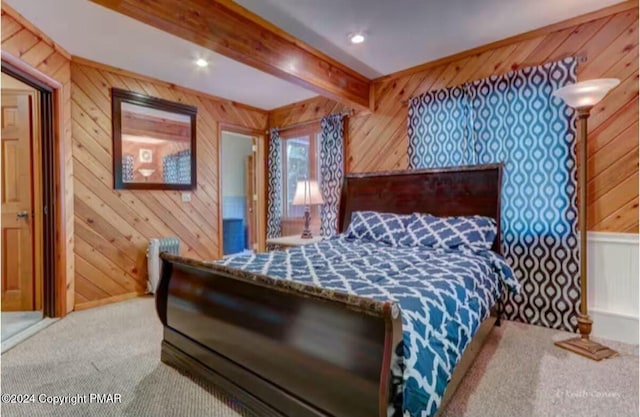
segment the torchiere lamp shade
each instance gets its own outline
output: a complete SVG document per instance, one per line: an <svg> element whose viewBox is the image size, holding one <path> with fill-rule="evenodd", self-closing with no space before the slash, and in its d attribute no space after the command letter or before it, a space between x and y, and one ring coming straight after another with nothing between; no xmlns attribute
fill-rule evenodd
<svg viewBox="0 0 640 417"><path fill-rule="evenodd" d="M602 100L611 89L617 86L621 82L617 79L594 79L580 82L563 87L555 91L553 95L557 96L563 99L567 105L575 109L586 108L590 108Z"/></svg>

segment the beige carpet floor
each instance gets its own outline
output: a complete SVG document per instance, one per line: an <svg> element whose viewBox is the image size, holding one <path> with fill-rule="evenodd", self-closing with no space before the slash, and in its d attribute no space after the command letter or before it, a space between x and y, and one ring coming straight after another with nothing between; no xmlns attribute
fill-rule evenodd
<svg viewBox="0 0 640 417"><path fill-rule="evenodd" d="M195 382L159 361L161 330L151 298L142 298L90 310L73 313L0 356L0 381L3 394L36 394L36 404L2 404L2 416L124 416L227 417L250 416L239 404L199 382ZM553 340L565 338L568 334L538 327L508 322L495 329L443 416L505 417L528 416L638 416L638 348L629 345L613 344L622 354L618 357L598 364L554 347ZM54 396L85 395L93 394L121 394L121 404L71 404L58 405L37 403L40 398L53 402Z"/></svg>

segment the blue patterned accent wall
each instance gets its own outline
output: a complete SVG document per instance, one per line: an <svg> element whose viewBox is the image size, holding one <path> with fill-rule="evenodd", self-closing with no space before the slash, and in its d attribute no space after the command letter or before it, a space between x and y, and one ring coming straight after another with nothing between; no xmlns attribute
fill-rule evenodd
<svg viewBox="0 0 640 417"><path fill-rule="evenodd" d="M519 295L508 294L504 311L507 318L559 329L576 330L580 296L576 182L576 146L575 113L558 98L552 96L552 92L558 88L576 81L576 61L572 57L540 66L526 68L447 89L429 92L411 100L409 112L409 168L453 166L463 164L504 162L502 199L502 232L503 252L523 286Z"/></svg>

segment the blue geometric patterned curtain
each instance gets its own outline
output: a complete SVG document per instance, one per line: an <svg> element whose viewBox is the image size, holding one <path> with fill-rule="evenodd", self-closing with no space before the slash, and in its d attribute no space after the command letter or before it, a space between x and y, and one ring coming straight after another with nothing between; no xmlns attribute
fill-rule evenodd
<svg viewBox="0 0 640 417"><path fill-rule="evenodd" d="M189 184L191 181L191 150L184 150L165 156L163 159L163 180L165 183L178 184Z"/></svg>
<svg viewBox="0 0 640 417"><path fill-rule="evenodd" d="M462 91L455 99L455 105L437 105L433 103L439 96L451 101L452 94L439 95L437 90L411 100L409 112L409 164L411 168L451 166L467 163L504 162L501 221L503 253L522 284L522 292L517 295L508 294L505 303L505 317L511 319L558 329L576 331L580 294L576 191L575 112L552 94L555 89L576 81L576 61L572 57L560 61L523 69L468 83L458 88ZM451 149L453 157L443 163L444 155ZM458 132L466 132L461 139Z"/></svg>
<svg viewBox="0 0 640 417"><path fill-rule="evenodd" d="M122 158L122 178L123 182L133 182L134 178L134 173L133 169L135 160L134 156L129 154L125 154Z"/></svg>
<svg viewBox="0 0 640 417"><path fill-rule="evenodd" d="M281 141L278 129L274 128L270 133L268 160L268 191L267 224L267 238L275 238L281 235L282 199L282 166Z"/></svg>
<svg viewBox="0 0 640 417"><path fill-rule="evenodd" d="M321 235L324 237L329 237L337 233L338 225L338 208L339 200L344 174L344 141L343 137L344 131L343 114L333 114L323 118L321 122L320 165L320 187L324 202L321 208Z"/></svg>

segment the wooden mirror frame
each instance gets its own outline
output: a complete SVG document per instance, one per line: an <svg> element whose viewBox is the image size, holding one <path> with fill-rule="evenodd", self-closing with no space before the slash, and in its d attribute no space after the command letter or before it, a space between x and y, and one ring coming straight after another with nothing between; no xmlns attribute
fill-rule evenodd
<svg viewBox="0 0 640 417"><path fill-rule="evenodd" d="M197 107L149 96L139 93L123 90L116 88L111 88L112 101L112 127L113 149L113 179L114 189L160 190L196 190L197 176L196 127ZM123 182L122 171L122 106L124 102L150 108L189 116L191 125L190 139L191 161L191 180L189 184L165 183Z"/></svg>

